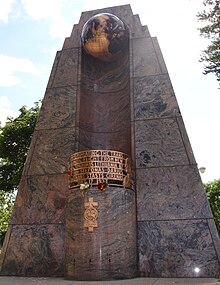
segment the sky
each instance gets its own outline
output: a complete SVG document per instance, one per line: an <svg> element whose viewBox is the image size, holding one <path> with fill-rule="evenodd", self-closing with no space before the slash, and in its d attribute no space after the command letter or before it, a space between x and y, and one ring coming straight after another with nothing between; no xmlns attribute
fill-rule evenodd
<svg viewBox="0 0 220 285"><path fill-rule="evenodd" d="M56 51L61 50L65 38L70 36L73 26L79 22L81 12L118 5L130 4L134 14L139 14L142 25L147 25L152 36L157 36L168 70L175 93L193 150L199 168L206 167L205 173L201 174L202 182L208 182L220 178L220 170L219 166L220 156L220 134L219 130L220 114L220 88L214 75L203 75L203 63L199 62L200 55L209 42L200 36L198 29L202 25L197 20L196 14L204 9L202 0L125 0L98 0L94 1L84 0L0 0L0 120L3 125L8 116L16 117L21 106L25 105L29 108L34 106L34 102L43 99Z"/></svg>

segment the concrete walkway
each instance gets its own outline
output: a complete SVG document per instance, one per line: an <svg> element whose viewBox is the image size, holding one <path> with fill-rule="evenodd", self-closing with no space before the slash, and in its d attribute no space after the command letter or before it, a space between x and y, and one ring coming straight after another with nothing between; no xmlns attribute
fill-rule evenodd
<svg viewBox="0 0 220 285"><path fill-rule="evenodd" d="M19 277L10 277L0 276L0 285L34 285L38 284L45 285L89 285L87 284L94 285L176 285L220 285L217 279L211 278L139 278L127 280L113 281L75 281L65 280L62 278L51 278Z"/></svg>

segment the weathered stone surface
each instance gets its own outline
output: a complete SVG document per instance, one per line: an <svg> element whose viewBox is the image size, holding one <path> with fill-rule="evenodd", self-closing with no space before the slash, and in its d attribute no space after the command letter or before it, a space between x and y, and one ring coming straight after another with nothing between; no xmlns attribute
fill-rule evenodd
<svg viewBox="0 0 220 285"><path fill-rule="evenodd" d="M128 96L129 92L128 88L125 90L121 90L117 92L108 93L86 92L82 90L80 95L80 99L82 102L80 109L80 114L79 125L82 130L98 133L111 133L118 132L130 127L130 97ZM130 136L125 139L129 140ZM84 101L87 104L83 104Z"/></svg>
<svg viewBox="0 0 220 285"><path fill-rule="evenodd" d="M67 174L59 174L53 175L26 176L22 178L20 185L20 190L17 195L15 204L11 219L11 224L26 224L59 223L65 223L65 216L66 200L68 192L68 178Z"/></svg>
<svg viewBox="0 0 220 285"><path fill-rule="evenodd" d="M210 277L217 276L220 272L219 264L216 253L210 233L207 220L187 220L165 221L146 221L138 222L138 236L139 258L139 275L143 277L198 277ZM194 270L197 267L201 270L197 276Z"/></svg>
<svg viewBox="0 0 220 285"><path fill-rule="evenodd" d="M133 16L133 25L130 25L129 28L131 32L131 39L134 36L139 38L140 37L150 37L150 33L147 26L142 26L141 23L139 15L137 15L137 14Z"/></svg>
<svg viewBox="0 0 220 285"><path fill-rule="evenodd" d="M67 86L69 87L53 88L47 89L42 105L38 121L36 125L36 129L49 129L65 127L73 127L75 124L76 102L76 94L77 90L76 86Z"/></svg>
<svg viewBox="0 0 220 285"><path fill-rule="evenodd" d="M80 35L81 30L79 30L78 25L79 24L74 24L73 27L71 34L71 36L66 38L65 37L64 43L62 49L68 49L72 48L79 47L81 46L81 42Z"/></svg>
<svg viewBox="0 0 220 285"><path fill-rule="evenodd" d="M94 149L108 149L120 151L125 153L129 155L131 151L131 147L130 143L131 142L126 139L130 136L130 129L128 128L122 131L110 133L98 133L85 131L81 129L79 133L79 141L78 146L79 150Z"/></svg>
<svg viewBox="0 0 220 285"><path fill-rule="evenodd" d="M24 166L22 175L27 175L30 165L34 151L35 147L37 141L38 133L37 131L34 131L31 141L30 145L26 159Z"/></svg>
<svg viewBox="0 0 220 285"><path fill-rule="evenodd" d="M188 137L184 122L182 118L183 117L176 117L177 121L181 135L182 139L183 139L183 141L190 164L196 164L196 162L191 145Z"/></svg>
<svg viewBox="0 0 220 285"><path fill-rule="evenodd" d="M78 67L79 53L79 49L77 48L73 48L71 49L62 50L62 51L60 55L53 81L53 87L59 87L75 85L77 84L78 77L77 76Z"/></svg>
<svg viewBox="0 0 220 285"><path fill-rule="evenodd" d="M166 73L164 74L168 73L168 71L163 57L158 41L156 37L152 37L152 41L154 46L155 52L157 56L160 67L161 67L162 73Z"/></svg>
<svg viewBox="0 0 220 285"><path fill-rule="evenodd" d="M220 265L220 241L218 232L216 226L214 219L207 219L210 232L213 242L216 252L219 263Z"/></svg>
<svg viewBox="0 0 220 285"><path fill-rule="evenodd" d="M116 62L109 62L111 63L102 62L82 52L82 66L81 70L82 79L79 99L80 103L79 110L79 135L77 138L78 150L95 149L108 149L120 151L130 155L131 151L131 147L130 138L131 134L130 107L130 80L129 76L130 72L128 57L128 49L123 56Z"/></svg>
<svg viewBox="0 0 220 285"><path fill-rule="evenodd" d="M107 63L94 58L90 56L87 56L85 52L82 52L82 70L81 83L82 89L87 90L90 92L98 92L107 93L123 91L123 89L128 89L130 81L129 74L130 69L129 68L129 63L128 48L120 58L120 60L115 61Z"/></svg>
<svg viewBox="0 0 220 285"><path fill-rule="evenodd" d="M180 110L179 112L178 104L175 97L171 82L167 73L164 75L160 75L134 78L134 96L135 120L139 119L143 120L144 119L161 117L170 116L176 116L180 115Z"/></svg>
<svg viewBox="0 0 220 285"><path fill-rule="evenodd" d="M165 118L161 119L157 119L142 121L135 121L135 131L136 153L136 167L141 168L160 166L167 166L184 165L189 163L188 159L176 119L174 118Z"/></svg>
<svg viewBox="0 0 220 285"><path fill-rule="evenodd" d="M38 132L35 147L32 155L30 164L27 174L31 175L54 174L67 173L69 158L72 153L75 152L75 132L74 128L58 128L60 129L40 130Z"/></svg>
<svg viewBox="0 0 220 285"><path fill-rule="evenodd" d="M136 183L137 201L137 218L139 221L148 220L159 220L182 219L193 219L212 218L211 210L207 202L207 198L201 182L200 176L196 165L189 165L185 166L150 168L146 171L146 169L136 169L136 177L137 185Z"/></svg>
<svg viewBox="0 0 220 285"><path fill-rule="evenodd" d="M51 225L16 225L12 227L10 238L7 249L7 253L4 258L1 275L33 276L62 276L64 268L64 229L63 225L49 224Z"/></svg>
<svg viewBox="0 0 220 285"><path fill-rule="evenodd" d="M132 190L112 187L104 192L100 192L98 189L93 187L83 196L82 190L77 189L72 190L68 200L67 213L65 250L66 252L66 278L77 280L105 280L131 278L136 276L136 268L137 263L136 256L136 227L135 223L136 217L135 194ZM93 228L93 232L88 232L88 229L84 227L84 213L85 211L84 202L87 202L89 197L93 198L94 202L98 202L98 216L97 221L98 227Z"/></svg>
<svg viewBox="0 0 220 285"><path fill-rule="evenodd" d="M61 51L58 51L56 54L52 68L50 76L48 81L47 88L49 88L53 86L53 82L56 72L58 64L60 59L61 53Z"/></svg>
<svg viewBox="0 0 220 285"><path fill-rule="evenodd" d="M140 77L152 75L157 75L165 73L161 66L157 56L155 52L154 44L153 43L152 38L148 37L144 38L136 38L132 40L131 40L133 47L133 65L134 77Z"/></svg>

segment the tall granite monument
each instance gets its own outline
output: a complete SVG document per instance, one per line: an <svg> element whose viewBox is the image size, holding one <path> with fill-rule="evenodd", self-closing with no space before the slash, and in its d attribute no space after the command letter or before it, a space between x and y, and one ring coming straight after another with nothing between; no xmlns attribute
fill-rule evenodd
<svg viewBox="0 0 220 285"><path fill-rule="evenodd" d="M79 24L74 25L71 36L65 39L62 50L57 53L48 83L21 180L13 212L1 255L0 269L1 275L30 276L63 276L68 279L79 280L106 280L142 277L213 277L220 274L220 251L219 240L213 219L186 131L165 63L156 38L151 37L146 26L142 26L138 16L133 14L129 5L125 5L82 13Z"/></svg>

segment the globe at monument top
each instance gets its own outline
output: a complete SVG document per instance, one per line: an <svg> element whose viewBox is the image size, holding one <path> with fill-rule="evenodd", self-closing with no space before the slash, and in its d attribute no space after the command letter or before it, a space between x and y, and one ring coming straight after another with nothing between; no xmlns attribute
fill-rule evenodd
<svg viewBox="0 0 220 285"><path fill-rule="evenodd" d="M116 60L125 48L128 42L128 31L123 22L116 16L112 14L108 13L101 13L103 14L98 14L90 18L85 24L82 29L81 38L82 44L86 52L94 57L104 61L112 61Z"/></svg>

